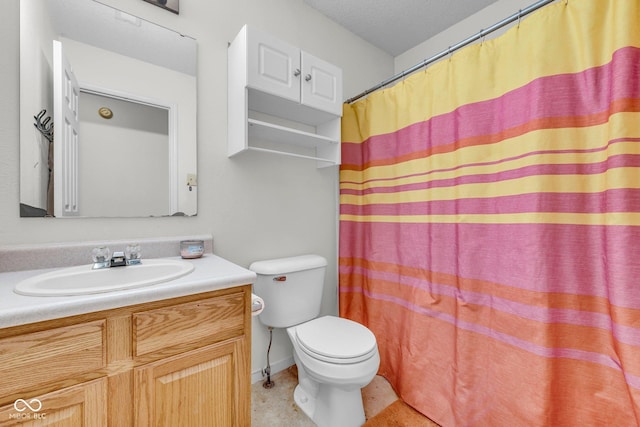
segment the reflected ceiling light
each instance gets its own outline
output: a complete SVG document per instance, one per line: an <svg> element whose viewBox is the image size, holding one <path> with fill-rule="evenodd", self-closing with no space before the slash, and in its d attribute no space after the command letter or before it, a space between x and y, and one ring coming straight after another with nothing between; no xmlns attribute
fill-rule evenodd
<svg viewBox="0 0 640 427"><path fill-rule="evenodd" d="M141 25L141 19L135 16L126 13L119 10L115 10L115 16L117 20L120 20L128 23L135 26L140 27Z"/></svg>

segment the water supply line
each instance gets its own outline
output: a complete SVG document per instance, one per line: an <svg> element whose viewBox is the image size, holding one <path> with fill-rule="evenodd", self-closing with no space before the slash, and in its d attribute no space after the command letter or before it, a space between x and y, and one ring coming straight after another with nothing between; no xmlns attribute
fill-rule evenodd
<svg viewBox="0 0 640 427"><path fill-rule="evenodd" d="M371 93L407 76L412 73L431 64L476 41L482 39L487 35L513 22L520 21L522 17L531 13L544 6L558 0L539 0L539 1L502 20L488 28L482 30L476 34L421 62L387 79L373 87L353 97L346 100L345 103L349 104L357 100L366 96Z"/></svg>
<svg viewBox="0 0 640 427"><path fill-rule="evenodd" d="M269 359L269 355L272 343L273 329L273 327L269 326L268 328L270 336L269 343L267 351L267 363L266 367L263 372L266 374L267 378L263 383L263 387L267 389L273 388L275 384L271 379L271 371Z"/></svg>

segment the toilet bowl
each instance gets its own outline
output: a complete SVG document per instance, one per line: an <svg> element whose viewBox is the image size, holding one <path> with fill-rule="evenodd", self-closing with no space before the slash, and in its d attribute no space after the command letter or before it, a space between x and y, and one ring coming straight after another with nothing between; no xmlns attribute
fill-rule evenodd
<svg viewBox="0 0 640 427"><path fill-rule="evenodd" d="M294 402L319 426L341 426L345 427L360 426L365 422L365 418L361 394L361 388L369 384L376 374L379 366L380 360L375 337L367 328L353 321L332 316L325 316L286 329L294 348L294 359L298 368L298 379L299 383L294 391Z"/></svg>
<svg viewBox="0 0 640 427"><path fill-rule="evenodd" d="M293 357L298 369L298 384L294 391L294 400L304 413L320 427L360 427L365 421L361 392L361 388L370 383L379 369L380 359L375 336L368 328L354 321L334 316L319 316L324 283L325 259L316 255L302 256L255 262L249 267L258 275L253 291L264 300L264 310L259 316L260 322L270 327L285 328L293 346Z"/></svg>

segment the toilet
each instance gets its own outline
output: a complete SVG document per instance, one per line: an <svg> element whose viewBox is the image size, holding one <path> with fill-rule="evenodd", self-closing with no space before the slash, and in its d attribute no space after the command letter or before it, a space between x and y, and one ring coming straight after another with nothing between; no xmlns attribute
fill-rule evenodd
<svg viewBox="0 0 640 427"><path fill-rule="evenodd" d="M327 261L318 255L303 255L294 257L253 262L249 268L258 275L253 292L264 300L264 310L258 317L264 325L275 328L285 328L293 346L293 356L298 369L298 384L294 391L294 401L313 422L320 427L354 427L364 425L365 417L360 389L370 383L379 369L380 359L375 336L368 328L356 322L334 316L319 316Z"/></svg>

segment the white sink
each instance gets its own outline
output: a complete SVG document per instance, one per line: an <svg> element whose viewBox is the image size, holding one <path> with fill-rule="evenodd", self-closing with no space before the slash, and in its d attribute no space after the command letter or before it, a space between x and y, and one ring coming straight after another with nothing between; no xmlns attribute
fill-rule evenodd
<svg viewBox="0 0 640 427"><path fill-rule="evenodd" d="M121 267L115 267L93 270L91 265L86 265L61 269L31 277L22 281L16 285L14 290L17 294L36 296L67 296L109 292L151 285L173 280L191 273L194 269L193 264L182 260L172 259L144 259L141 264Z"/></svg>

